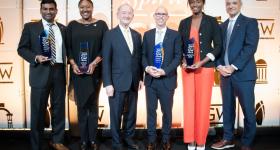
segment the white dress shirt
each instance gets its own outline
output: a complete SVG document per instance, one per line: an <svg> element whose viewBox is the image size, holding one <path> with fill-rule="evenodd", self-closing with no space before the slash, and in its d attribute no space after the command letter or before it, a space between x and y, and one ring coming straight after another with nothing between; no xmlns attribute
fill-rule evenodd
<svg viewBox="0 0 280 150"><path fill-rule="evenodd" d="M63 63L62 52L62 46L63 42L61 32L56 22L54 22L54 26L53 24L52 28L54 32L55 37L56 53L56 63ZM47 33L49 32L49 28L48 24L49 24L46 20L42 19L42 21L44 29Z"/></svg>
<svg viewBox="0 0 280 150"><path fill-rule="evenodd" d="M165 27L161 29L156 28L155 37L155 45L159 43L162 43L164 39L164 37L166 33L167 27Z"/></svg>

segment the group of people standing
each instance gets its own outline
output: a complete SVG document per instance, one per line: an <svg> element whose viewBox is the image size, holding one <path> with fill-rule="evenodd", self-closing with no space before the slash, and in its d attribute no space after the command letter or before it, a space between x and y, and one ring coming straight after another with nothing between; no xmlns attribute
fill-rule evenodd
<svg viewBox="0 0 280 150"><path fill-rule="evenodd" d="M25 24L18 47L18 54L30 63L30 74L29 78L31 89L31 144L32 150L38 150L43 149L42 138L44 127L44 116L49 94L51 105L52 140L51 145L56 150L69 150L63 143L65 120L65 92L66 86L65 69L68 62L71 66L71 79L73 83L78 113L78 120L81 138L80 150L93 149L98 149L96 138L98 123L98 104L99 94L102 82L109 98L110 114L110 128L112 136L112 149L121 150L122 144L131 149L140 149L133 139L136 123L138 91L145 85L147 112L147 131L148 139L147 150L154 150L158 148L165 150L171 150L170 136L172 117L173 96L177 85L177 66L182 66L182 78L184 94L184 131L184 142L189 150L204 150L209 126L209 115L211 100L212 88L214 81L214 70L215 68L221 73L221 90L223 102L223 120L224 134L222 140L212 145L212 149L222 149L234 147L233 138L235 115L235 96L239 99L244 115L244 131L241 142L243 150L249 150L253 140L256 130L254 110L254 89L256 77L256 66L254 58L258 43L259 33L256 19L246 17L240 13L242 0L225 0L226 10L230 18L220 25L215 18L204 13L203 8L206 0L188 0L188 4L192 12L191 16L181 21L177 32L167 27L166 23L169 17L167 8L160 6L156 9L153 15L156 27L144 33L143 41L139 32L129 27L134 15L134 10L127 2L118 7L117 14L119 24L110 30L104 21L95 19L92 15L94 6L92 0L80 0L78 4L81 18L70 22L66 27L55 21L57 10L56 2L52 0L42 0L40 10L43 20ZM51 58L42 55L42 46L39 39L43 31L48 32L50 48L52 52ZM157 144L156 124L158 100L161 106L162 115L161 145ZM194 64L188 64L183 54L183 50L189 47L187 41L193 39ZM81 46L87 50L86 56L88 63L85 71L81 69L82 54ZM161 58L155 58L155 45L161 45ZM155 66L155 59L162 59L159 66ZM123 137L121 133L121 123L123 131Z"/></svg>

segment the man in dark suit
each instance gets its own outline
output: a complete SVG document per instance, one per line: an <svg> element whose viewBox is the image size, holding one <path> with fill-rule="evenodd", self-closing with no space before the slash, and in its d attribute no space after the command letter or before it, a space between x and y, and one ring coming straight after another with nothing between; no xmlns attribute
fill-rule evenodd
<svg viewBox="0 0 280 150"><path fill-rule="evenodd" d="M182 56L181 47L182 47L181 38L179 33L166 27L166 22L169 18L168 13L166 8L162 7L158 7L155 12L153 16L156 24L156 28L145 32L143 42L143 47L142 64L145 70L145 79L144 81L146 89L147 118L148 136L148 144L147 149L152 150L156 149L156 112L158 101L159 100L163 114L162 121L162 149L167 150L172 149L169 141L172 122L172 111L174 91L177 86L177 68L181 61L181 54ZM160 44L162 47L162 62L161 66L157 68L154 62L155 56L154 47Z"/></svg>
<svg viewBox="0 0 280 150"><path fill-rule="evenodd" d="M61 24L54 21L57 11L57 3L53 0L42 0L41 3L40 9L42 20L35 22L26 23L22 32L18 47L18 54L30 64L29 81L31 88L31 144L32 150L38 150L42 149L42 139L44 131L45 109L46 111L49 94L50 96L51 107L52 139L51 145L54 149L61 150L69 150L62 144L63 142L65 125L65 88L66 84L65 75L65 57L66 51L64 43L65 31L65 27ZM51 59L45 56L43 56L39 39L43 32L47 32L52 53Z"/></svg>
<svg viewBox="0 0 280 150"><path fill-rule="evenodd" d="M103 41L103 84L106 89L106 92L109 98L110 112L110 123L112 138L112 143L113 149L121 149L120 132L121 117L123 113L124 140L124 144L129 148L138 149L138 147L132 139L134 132L136 124L137 103L138 91L143 84L142 80L143 76L143 73L141 65L141 36L138 32L128 27L133 18L134 14L133 9L130 5L126 4L122 4L118 9L117 13L117 17L119 20L119 25L116 27L105 33Z"/></svg>
<svg viewBox="0 0 280 150"><path fill-rule="evenodd" d="M242 4L241 0L225 0L227 13L229 14L229 19L224 22L221 26L222 30L224 44L223 45L223 54L217 62L217 68L221 75L221 88L223 103L223 122L224 134L222 140L212 145L212 148L217 149L222 149L234 147L234 143L232 142L234 134L235 110L236 102L235 98L238 97L244 116L244 132L241 140L242 146L241 150L249 150L254 138L256 130L256 123L254 103L255 103L254 93L254 89L257 75L254 55L257 49L259 35L258 24L256 19L243 16L240 12Z"/></svg>

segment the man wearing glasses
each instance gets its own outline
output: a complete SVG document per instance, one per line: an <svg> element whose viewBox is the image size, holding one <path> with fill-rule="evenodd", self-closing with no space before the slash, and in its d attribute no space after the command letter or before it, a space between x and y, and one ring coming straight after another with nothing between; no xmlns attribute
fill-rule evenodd
<svg viewBox="0 0 280 150"><path fill-rule="evenodd" d="M156 9L156 10L153 16L156 24L156 28L145 32L143 42L143 47L142 64L145 70L145 78L144 82L146 87L147 120L148 134L148 141L147 150L156 150L156 112L158 101L159 100L163 114L162 119L162 145L161 149L166 150L170 150L171 146L169 140L172 121L172 111L174 91L177 85L177 68L180 63L181 57L181 39L179 33L166 27L166 22L169 18L167 9L161 6Z"/></svg>

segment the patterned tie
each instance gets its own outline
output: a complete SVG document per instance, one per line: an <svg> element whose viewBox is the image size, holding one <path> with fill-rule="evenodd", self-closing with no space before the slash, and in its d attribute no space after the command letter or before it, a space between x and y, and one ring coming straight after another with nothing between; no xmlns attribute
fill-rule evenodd
<svg viewBox="0 0 280 150"><path fill-rule="evenodd" d="M52 23L50 23L48 24L49 28L49 33L48 37L49 35L49 39L51 50L51 57L50 64L53 65L55 64L56 60L56 50L55 39L55 35L52 27L54 24Z"/></svg>
<svg viewBox="0 0 280 150"><path fill-rule="evenodd" d="M125 29L126 39L127 44L132 55L133 51L133 44L130 31L128 30L130 29Z"/></svg>
<svg viewBox="0 0 280 150"><path fill-rule="evenodd" d="M224 61L226 66L229 65L228 52L228 48L230 40L230 39L232 32L233 28L233 24L234 20L229 20L227 31L226 40L226 48L224 57Z"/></svg>

